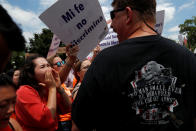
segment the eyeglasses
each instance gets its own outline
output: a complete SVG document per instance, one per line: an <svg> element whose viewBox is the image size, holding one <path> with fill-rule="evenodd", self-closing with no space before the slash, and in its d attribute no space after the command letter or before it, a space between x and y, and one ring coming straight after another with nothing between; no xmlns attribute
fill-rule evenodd
<svg viewBox="0 0 196 131"><path fill-rule="evenodd" d="M84 69L86 70L91 66L89 65L85 66L80 69L80 71Z"/></svg>
<svg viewBox="0 0 196 131"><path fill-rule="evenodd" d="M111 19L114 19L115 17L115 12L123 11L126 7L122 8L121 8L111 11L110 10L110 15Z"/></svg>
<svg viewBox="0 0 196 131"><path fill-rule="evenodd" d="M60 67L66 63L64 61L60 61L56 63L53 65L57 65L57 67Z"/></svg>

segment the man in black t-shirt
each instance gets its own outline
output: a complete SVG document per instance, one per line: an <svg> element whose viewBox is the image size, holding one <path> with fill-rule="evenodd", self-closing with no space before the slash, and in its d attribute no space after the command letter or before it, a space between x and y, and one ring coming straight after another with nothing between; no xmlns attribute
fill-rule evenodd
<svg viewBox="0 0 196 131"><path fill-rule="evenodd" d="M114 9L111 13L112 22L111 26L117 34L120 44L104 50L97 56L86 73L75 100L74 99L72 110L73 130L80 130L84 131L93 130L107 130L112 131L116 130L121 131L135 130L156 131L164 131L168 130L177 131L189 131L194 130L195 110L196 112L195 106L196 68L196 59L193 53L183 47L168 39L164 38L157 34L154 29L156 4L155 0L114 0L112 4Z"/></svg>

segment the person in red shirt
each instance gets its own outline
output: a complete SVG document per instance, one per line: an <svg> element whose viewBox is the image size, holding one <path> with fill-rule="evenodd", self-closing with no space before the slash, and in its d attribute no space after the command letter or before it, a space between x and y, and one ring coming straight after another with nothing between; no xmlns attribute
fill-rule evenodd
<svg viewBox="0 0 196 131"><path fill-rule="evenodd" d="M47 60L43 57L36 55L28 58L27 59L23 69L22 68L21 74L19 79L19 83L20 87L17 91L17 98L15 107L16 117L18 121L22 126L24 131L30 131L34 130L39 131L52 131L56 130L58 126L58 122L57 118L58 114L63 114L71 111L71 103L69 100L69 98L62 87L60 87L61 83L59 75L55 70L51 68Z"/></svg>
<svg viewBox="0 0 196 131"><path fill-rule="evenodd" d="M18 122L17 123L16 119L9 117L13 114L14 110L14 106L16 98L16 95L15 86L11 79L7 74L3 73L4 74L0 74L0 131L21 131L22 129Z"/></svg>

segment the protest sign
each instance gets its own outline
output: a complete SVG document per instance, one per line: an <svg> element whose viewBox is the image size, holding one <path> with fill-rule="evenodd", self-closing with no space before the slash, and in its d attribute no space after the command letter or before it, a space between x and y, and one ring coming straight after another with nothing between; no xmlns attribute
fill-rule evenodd
<svg viewBox="0 0 196 131"><path fill-rule="evenodd" d="M164 23L165 11L163 10L159 11L157 11L156 14L156 20L155 29L161 36L162 32Z"/></svg>
<svg viewBox="0 0 196 131"><path fill-rule="evenodd" d="M73 0L69 1L63 0L59 0L53 5L40 15L40 19L50 28L52 32L58 36L64 44L80 45L79 46L80 50L78 53L78 59L83 60L96 45L105 37L108 32L108 27L99 3L98 0Z"/></svg>
<svg viewBox="0 0 196 131"><path fill-rule="evenodd" d="M102 50L111 46L115 45L119 43L118 40L117 35L110 26L112 21L111 19L109 20L107 20L107 24L108 24L109 31L105 38L99 43L100 49L101 50ZM93 52L90 52L88 56L86 58L90 60L92 58L93 54Z"/></svg>
<svg viewBox="0 0 196 131"><path fill-rule="evenodd" d="M114 29L110 28L110 24L108 24L109 30L109 31L105 38L99 43L101 50L102 50L111 46L115 45L119 43L118 41L117 34L112 30Z"/></svg>
<svg viewBox="0 0 196 131"><path fill-rule="evenodd" d="M183 46L183 43L184 39L182 35L180 34L178 35L179 43L179 44Z"/></svg>
<svg viewBox="0 0 196 131"><path fill-rule="evenodd" d="M52 40L49 50L47 55L47 59L51 58L51 57L55 56L55 55L57 51L61 40L54 34Z"/></svg>
<svg viewBox="0 0 196 131"><path fill-rule="evenodd" d="M196 47L194 50L194 54L196 54Z"/></svg>

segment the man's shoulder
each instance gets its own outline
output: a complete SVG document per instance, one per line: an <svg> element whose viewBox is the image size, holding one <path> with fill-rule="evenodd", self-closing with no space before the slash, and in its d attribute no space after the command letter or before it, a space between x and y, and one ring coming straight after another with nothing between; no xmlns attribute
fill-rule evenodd
<svg viewBox="0 0 196 131"><path fill-rule="evenodd" d="M102 61L103 63L103 61L107 62L107 61L112 59L115 58L117 51L120 50L119 47L119 45L116 45L109 47L102 50L96 57L96 61Z"/></svg>
<svg viewBox="0 0 196 131"><path fill-rule="evenodd" d="M17 95L21 95L24 96L22 95L34 94L38 95L38 92L32 87L28 85L24 85L20 86L20 87L17 91Z"/></svg>
<svg viewBox="0 0 196 131"><path fill-rule="evenodd" d="M159 40L160 40L160 38L164 39L164 38L157 36L148 36L146 37L140 37L129 39L126 40L116 45L106 48L99 53L96 58L95 61L104 62L108 63L115 62L121 60L120 58L124 58L128 57L136 51L140 51L144 45L146 48L147 43L153 44L154 43ZM128 53L130 55L124 55Z"/></svg>

